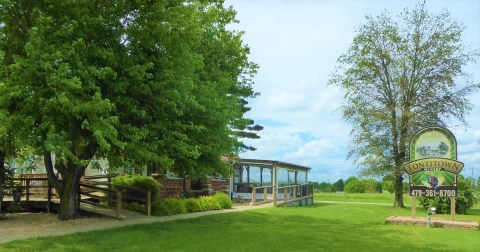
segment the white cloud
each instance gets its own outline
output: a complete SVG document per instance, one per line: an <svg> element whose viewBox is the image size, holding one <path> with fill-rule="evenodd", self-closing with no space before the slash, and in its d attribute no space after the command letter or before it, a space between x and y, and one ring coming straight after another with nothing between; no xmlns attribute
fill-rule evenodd
<svg viewBox="0 0 480 252"><path fill-rule="evenodd" d="M320 140L315 140L307 142L297 150L294 151L286 154L284 157L287 159L298 159L305 158L307 159L312 158L316 158L329 155L326 153L333 151L338 151L338 148L334 145L330 139L318 139Z"/></svg>
<svg viewBox="0 0 480 252"><path fill-rule="evenodd" d="M257 151L245 153L242 157L277 160L295 163L312 167L310 181L335 181L341 178L345 179L358 173L352 162L345 159L348 151L349 132L354 127L341 119L341 114L338 110L343 101L343 94L338 88L327 85L328 78L339 56L344 53L352 42L355 28L363 22L365 13L375 15L386 9L395 15L405 7L412 8L418 0L400 1L363 0L357 1L320 1L228 0L227 5L231 4L238 13L237 18L241 23L234 28L245 31L244 41L251 49L250 59L261 66L255 78L255 90L261 92L260 96L250 102L253 110L246 115L265 127L261 134L261 139L247 142L259 149ZM480 173L480 94L470 95L470 100L475 107L467 119L471 128L458 127L454 132L457 138L459 160L465 163L466 167L478 166L478 177ZM466 24L465 39L474 49L480 51L480 1L459 1L439 0L434 3L426 2L429 10L437 13L445 8L451 11L453 18ZM473 76L475 82L480 83L480 64L470 64L467 69Z"/></svg>

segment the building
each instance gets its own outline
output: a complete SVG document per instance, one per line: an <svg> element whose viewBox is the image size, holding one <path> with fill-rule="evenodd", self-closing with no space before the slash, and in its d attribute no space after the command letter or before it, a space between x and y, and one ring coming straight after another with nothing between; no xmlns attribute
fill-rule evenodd
<svg viewBox="0 0 480 252"><path fill-rule="evenodd" d="M280 201L293 201L304 197L313 195L313 188L308 185L308 174L312 168L279 161L252 159L237 159L232 166L233 171L230 181L231 196L234 201L239 199L251 201L253 197L257 201L268 201L274 198ZM313 197L305 201L296 204L309 204L313 203Z"/></svg>

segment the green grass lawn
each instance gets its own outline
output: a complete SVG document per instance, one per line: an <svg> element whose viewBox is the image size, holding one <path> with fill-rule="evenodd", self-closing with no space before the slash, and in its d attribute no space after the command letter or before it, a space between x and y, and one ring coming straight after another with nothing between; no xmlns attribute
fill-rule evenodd
<svg viewBox="0 0 480 252"><path fill-rule="evenodd" d="M385 204L389 204L393 205L394 198L394 194L386 192L387 193L360 193L362 194L354 193L314 193L314 201L330 201L351 202L363 202ZM410 206L411 204L411 198L408 194L404 194L403 198L404 200L404 204Z"/></svg>
<svg viewBox="0 0 480 252"><path fill-rule="evenodd" d="M349 202L375 203L382 204L388 204L393 205L394 199L394 194L386 192L384 193L359 193L361 194L353 193L314 193L314 201L328 201ZM412 197L407 194L403 195L404 204L409 207L411 206L412 202ZM480 203L474 206L474 208L480 208ZM417 201L417 208L420 207L418 199Z"/></svg>
<svg viewBox="0 0 480 252"><path fill-rule="evenodd" d="M389 206L377 205L325 204L321 203L306 207L284 207L260 209L226 214L206 216L194 219L135 226L63 236L22 240L0 245L0 251L478 251L480 247L480 231L440 228L427 228L422 226L386 225L383 221L389 216L395 215L410 216L410 209L395 209ZM480 210L472 210L470 215L457 215L458 219L467 219L480 221ZM450 216L434 216L448 218Z"/></svg>

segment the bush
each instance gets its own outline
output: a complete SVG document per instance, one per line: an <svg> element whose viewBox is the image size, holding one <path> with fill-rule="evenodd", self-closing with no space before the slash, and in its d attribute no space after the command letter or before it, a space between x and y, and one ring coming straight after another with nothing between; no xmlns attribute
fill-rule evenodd
<svg viewBox="0 0 480 252"><path fill-rule="evenodd" d="M318 186L318 190L321 192L331 192L332 190L332 185L329 183L325 182L321 182Z"/></svg>
<svg viewBox="0 0 480 252"><path fill-rule="evenodd" d="M7 210L9 212L14 213L23 212L24 210L21 204L16 202L11 202Z"/></svg>
<svg viewBox="0 0 480 252"><path fill-rule="evenodd" d="M213 210L216 210L232 208L233 204L227 194L223 193L217 193L212 196L203 196L199 198L178 199L172 198L168 198L161 201L156 201L152 203L152 215L156 216L160 216L180 214Z"/></svg>
<svg viewBox="0 0 480 252"><path fill-rule="evenodd" d="M202 196L199 198L201 203L202 208L204 211L213 210L218 210L222 209L222 208L219 202L212 196Z"/></svg>
<svg viewBox="0 0 480 252"><path fill-rule="evenodd" d="M120 186L124 186L137 188L145 190L150 190L151 192L152 201L156 201L159 197L160 187L161 189L161 184L157 181L151 177L147 177L135 174L125 174L127 175L116 176L112 181L112 185L118 190Z"/></svg>
<svg viewBox="0 0 480 252"><path fill-rule="evenodd" d="M185 191L180 193L180 197L185 199L194 198L195 198L195 194L194 192L190 190L191 191Z"/></svg>
<svg viewBox="0 0 480 252"><path fill-rule="evenodd" d="M130 203L124 203L122 204L122 208L126 209L126 210L138 212L142 213L146 213L145 207L136 202L132 202Z"/></svg>
<svg viewBox="0 0 480 252"><path fill-rule="evenodd" d="M382 188L384 191L388 191L389 193L393 193L394 191L394 181L386 180L382 182Z"/></svg>
<svg viewBox="0 0 480 252"><path fill-rule="evenodd" d="M202 205L199 199L195 198L189 198L184 200L186 211L189 213L195 212L199 212L203 211L202 206Z"/></svg>
<svg viewBox="0 0 480 252"><path fill-rule="evenodd" d="M347 193L364 193L365 191L365 184L363 181L357 180L352 180L345 186L344 191Z"/></svg>
<svg viewBox="0 0 480 252"><path fill-rule="evenodd" d="M474 179L470 178L465 178L461 175L458 175L457 181L458 189L458 194L456 198L455 207L456 213L460 214L464 214L471 208L480 200L479 193L476 189L476 183ZM419 197L419 201L422 206L426 209L432 207L436 207L436 212L441 214L442 213L450 213L451 207L451 202L450 198L446 197Z"/></svg>
<svg viewBox="0 0 480 252"><path fill-rule="evenodd" d="M409 191L409 186L410 188L409 183L405 182L403 182L402 185L402 189L403 193L408 193Z"/></svg>
<svg viewBox="0 0 480 252"><path fill-rule="evenodd" d="M165 199L161 201L152 202L152 215L156 216L160 216L182 214L187 213L187 210L185 205L184 200L172 199Z"/></svg>
<svg viewBox="0 0 480 252"><path fill-rule="evenodd" d="M152 201L151 210L151 214L154 216L161 216L162 214L161 215L161 210L162 206L161 201L154 201L153 203Z"/></svg>
<svg viewBox="0 0 480 252"><path fill-rule="evenodd" d="M382 192L381 185L382 184L378 185L380 184L375 180L370 178L370 179L363 180L364 184L365 184L365 188L364 192L369 193L380 193Z"/></svg>
<svg viewBox="0 0 480 252"><path fill-rule="evenodd" d="M232 208L233 204L229 196L226 194L222 192L218 192L213 196L215 199L220 205L222 209L228 209Z"/></svg>

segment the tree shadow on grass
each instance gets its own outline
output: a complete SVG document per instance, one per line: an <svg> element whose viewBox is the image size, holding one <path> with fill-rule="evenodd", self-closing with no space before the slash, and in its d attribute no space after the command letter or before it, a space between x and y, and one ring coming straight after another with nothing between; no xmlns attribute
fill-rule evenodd
<svg viewBox="0 0 480 252"><path fill-rule="evenodd" d="M384 225L384 216L396 211L380 206L363 206L353 209L344 205L316 205L305 207L270 208L216 215L204 216L200 218L125 227L108 230L69 235L60 237L43 238L6 244L0 247L6 251L25 251L50 249L65 251L137 251L284 251L412 251L438 250L443 251L475 251L480 244L477 238L479 232L473 231L438 229L429 229L422 227Z"/></svg>

